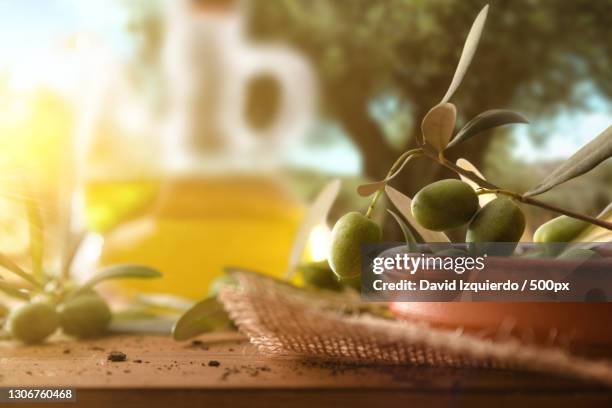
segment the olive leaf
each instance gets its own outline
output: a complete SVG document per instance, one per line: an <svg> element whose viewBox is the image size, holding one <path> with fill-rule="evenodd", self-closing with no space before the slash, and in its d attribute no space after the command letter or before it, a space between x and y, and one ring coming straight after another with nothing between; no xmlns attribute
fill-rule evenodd
<svg viewBox="0 0 612 408"><path fill-rule="evenodd" d="M387 211L391 214L396 221L400 227L403 233L407 247L410 252L418 252L418 245L417 241L412 232L408 226L401 217L392 210L388 209Z"/></svg>
<svg viewBox="0 0 612 408"><path fill-rule="evenodd" d="M318 225L325 222L328 214L340 191L341 183L339 179L334 179L324 187L315 199L309 208L302 222L294 239L293 245L290 252L287 270L285 276L286 279L291 279L300 263L304 250L308 242L308 239L313 228Z"/></svg>
<svg viewBox="0 0 612 408"><path fill-rule="evenodd" d="M428 143L438 151L443 151L451 139L455 125L456 119L456 109L454 105L450 103L443 103L433 107L424 117L421 126L424 142Z"/></svg>
<svg viewBox="0 0 612 408"><path fill-rule="evenodd" d="M475 174L482 179L486 180L484 176L480 172L472 163L467 160L463 158L459 158L456 162L457 166L463 169L471 172ZM480 207L483 207L487 204L492 201L496 198L496 194L479 194L478 197ZM463 175L459 174L461 180L471 186L476 192L480 187L477 183L468 178Z"/></svg>
<svg viewBox="0 0 612 408"><path fill-rule="evenodd" d="M385 192L390 200L412 227L421 237L426 243L450 243L450 241L444 233L426 229L419 224L413 216L411 210L411 199L402 193L392 187L387 185L385 188Z"/></svg>
<svg viewBox="0 0 612 408"><path fill-rule="evenodd" d="M362 197L366 197L370 196L379 190L387 184L390 178L386 178L386 179L370 183L366 183L358 186L357 189L357 193Z"/></svg>
<svg viewBox="0 0 612 408"><path fill-rule="evenodd" d="M0 266L20 277L34 286L42 290L42 284L30 274L25 271L12 261L6 256L0 253Z"/></svg>
<svg viewBox="0 0 612 408"><path fill-rule="evenodd" d="M588 246L594 246L599 243L606 242L612 242L612 231L599 227L595 225L590 225L576 237L571 241L573 242L588 243ZM609 222L612 222L612 201L597 217L598 219L602 219Z"/></svg>
<svg viewBox="0 0 612 408"><path fill-rule="evenodd" d="M456 135L446 148L451 148L469 139L475 135L489 129L507 124L528 123L528 120L521 114L513 111L501 109L491 109L493 110L488 110L478 115L468 122Z"/></svg>
<svg viewBox="0 0 612 408"><path fill-rule="evenodd" d="M104 268L78 288L75 292L81 292L84 290L92 287L103 281L114 279L133 278L147 279L154 278L158 278L162 276L161 272L155 269L146 266L125 264L126 265L114 265Z"/></svg>
<svg viewBox="0 0 612 408"><path fill-rule="evenodd" d="M24 300L30 300L30 295L26 289L4 281L0 281L0 292L2 292L9 296L19 299Z"/></svg>
<svg viewBox="0 0 612 408"><path fill-rule="evenodd" d="M44 239L44 230L41 212L38 203L33 199L27 199L25 202L29 228L30 254L31 254L33 274L39 280L43 279L43 261Z"/></svg>
<svg viewBox="0 0 612 408"><path fill-rule="evenodd" d="M463 50L451 83L444 97L442 98L441 103L445 103L449 101L461 83L470 65L477 48L487 16L489 6L487 4L479 13L474 21L466 39Z"/></svg>
<svg viewBox="0 0 612 408"><path fill-rule="evenodd" d="M82 249L86 241L87 233L86 231L66 231L65 235L67 236L62 249L61 260L62 270L67 277L74 268L77 255Z"/></svg>
<svg viewBox="0 0 612 408"><path fill-rule="evenodd" d="M357 191L359 195L363 197L367 197L371 195L382 188L390 181L396 177L403 169L408 162L413 158L418 156L415 154L411 154L405 158L397 170L383 180L375 182L363 184L357 187Z"/></svg>
<svg viewBox="0 0 612 408"><path fill-rule="evenodd" d="M172 330L173 338L178 341L186 340L201 334L230 327L231 322L221 304L217 301L215 297L209 297L197 303L183 314L176 323Z"/></svg>
<svg viewBox="0 0 612 408"><path fill-rule="evenodd" d="M527 197L538 195L548 191L553 188L565 182L588 172L604 161L612 156L612 126L610 126L590 142L585 145L561 165L551 173L533 189L524 194Z"/></svg>
<svg viewBox="0 0 612 408"><path fill-rule="evenodd" d="M611 202L598 214L597 218L612 218L612 202Z"/></svg>

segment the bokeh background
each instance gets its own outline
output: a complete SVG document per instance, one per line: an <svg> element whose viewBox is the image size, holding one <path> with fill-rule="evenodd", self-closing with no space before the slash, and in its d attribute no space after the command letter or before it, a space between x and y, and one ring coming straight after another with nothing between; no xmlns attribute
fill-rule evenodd
<svg viewBox="0 0 612 408"><path fill-rule="evenodd" d="M168 35L167 7L162 0L0 0L0 166L4 193L0 245L5 252L18 254L27 236L16 197L33 197L39 201L51 226L59 220L67 202L58 192L83 190L85 227L105 234L143 215L165 190L159 180L167 176L167 150L161 134L177 88L184 86L166 75L163 48ZM226 190L205 185L199 202L214 202L198 210L218 220L218 231L227 226L226 241L239 232L240 217L268 216L265 210L245 210L241 205L271 209L282 214L289 226L275 238L278 253L285 251L299 219L305 205L331 176L344 179L343 192L333 214L366 207L368 200L357 197L353 188L364 180L382 179L397 156L414 144L422 116L442 97L451 79L472 20L486 2L479 0L256 0L239 2L227 0L192 0L189 11L195 15L240 16L244 24L244 41L255 46L268 44L289 49L307 63L316 80L310 87L317 100L309 122L270 158L251 152L233 154L242 165L237 166L224 158L201 171L231 175ZM465 79L452 101L458 108L458 127L488 108L509 108L523 113L532 124L501 128L476 138L453 151L450 158L467 157L494 183L522 192L612 123L612 1L493 0L481 44ZM546 201L593 216L612 200L612 165L609 161L591 173L541 196ZM279 84L264 75L245 83L247 98L242 111L250 127L266 130L284 102ZM395 187L410 195L428 182L452 175L424 160L414 160L394 182ZM282 179L292 198L251 181L234 183L232 176L239 166L249 173ZM216 95L203 88L201 103L193 99L190 121L205 121ZM528 208L529 232L554 214ZM214 66L216 56L202 56L194 76ZM234 45L221 34L212 37L220 53ZM52 244L59 239L58 230L51 227L46 232ZM189 204L174 205L174 213L189 214ZM386 228L390 238L398 235L391 222ZM190 42L189 50L197 50L205 40ZM231 82L220 69L216 80ZM275 163L261 170L263 160ZM300 94L291 96L300 107Z"/></svg>

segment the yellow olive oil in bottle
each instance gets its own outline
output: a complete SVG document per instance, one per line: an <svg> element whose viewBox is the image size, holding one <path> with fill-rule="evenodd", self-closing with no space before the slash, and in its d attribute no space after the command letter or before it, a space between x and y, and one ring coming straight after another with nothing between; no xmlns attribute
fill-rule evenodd
<svg viewBox="0 0 612 408"><path fill-rule="evenodd" d="M147 292L170 293L197 299L206 296L210 281L222 273L225 267L242 267L277 276L281 275L286 268L290 247L302 214L301 205L286 191L280 183L272 178L234 175L203 178L194 176L166 180L155 208L147 215L123 224L106 235L101 257L101 264L128 263L140 263L156 267L164 273L163 279L147 281L119 281L120 288L132 293Z"/></svg>

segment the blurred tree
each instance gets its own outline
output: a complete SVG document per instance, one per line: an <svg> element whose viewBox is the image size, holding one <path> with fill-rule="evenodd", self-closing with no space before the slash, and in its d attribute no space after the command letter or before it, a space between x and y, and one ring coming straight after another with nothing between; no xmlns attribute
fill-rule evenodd
<svg viewBox="0 0 612 408"><path fill-rule="evenodd" d="M363 154L366 175L381 179L398 153L385 139L382 129L371 114L371 102L390 90L409 106L412 119L405 148L414 143L423 115L441 99L451 79L467 33L475 16L485 4L486 0L356 0L346 1L324 0L255 0L253 6L252 30L260 38L275 38L290 42L310 55L320 73L325 110L343 125ZM481 43L467 76L453 100L458 107L460 125L484 110L492 108L511 108L522 112L536 122L555 113L561 107L580 107L585 100L579 86L587 82L606 98L612 98L612 85L609 75L612 70L612 0L577 0L565 2L546 0L523 0L513 1L493 0ZM410 192L444 173L436 166L422 160L414 162L399 181L403 190ZM479 137L452 152L453 156L463 156L480 166L491 138Z"/></svg>

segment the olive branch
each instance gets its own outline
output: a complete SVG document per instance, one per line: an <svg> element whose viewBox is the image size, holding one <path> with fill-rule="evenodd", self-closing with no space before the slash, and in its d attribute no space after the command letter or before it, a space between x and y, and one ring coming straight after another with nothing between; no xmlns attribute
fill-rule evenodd
<svg viewBox="0 0 612 408"><path fill-rule="evenodd" d="M357 191L363 197L375 194L365 214L370 217L387 184L401 172L408 162L414 158L425 156L459 175L477 184L477 194L488 194L505 195L518 202L538 207L581 220L612 231L612 222L582 214L546 203L533 197L542 194L563 183L587 173L612 156L612 125L579 150L532 189L522 194L498 187L474 172L452 163L445 156L446 151L487 130L507 124L528 123L527 119L519 113L503 109L492 109L479 114L454 134L457 113L454 105L449 101L461 83L476 51L488 13L488 4L480 11L469 32L452 81L446 93L439 104L430 109L423 119L421 126L421 135L416 138L417 148L406 151L393 163L385 179L359 186Z"/></svg>
<svg viewBox="0 0 612 408"><path fill-rule="evenodd" d="M44 264L45 236L45 227L39 202L28 188L31 197L19 197L20 204L24 205L28 223L31 268L23 268L6 255L0 252L0 268L20 279L16 281L7 281L0 273L0 293L22 301L10 309L0 303L0 339L12 338L27 343L41 342L56 331L60 325L65 334L78 337L89 337L102 334L106 331L111 319L111 310L103 299L94 289L99 283L110 280L131 278L146 279L162 277L160 272L150 267L132 264L112 265L99 269L85 282L78 284L71 279L70 272L78 242L72 242L68 239L64 239L63 243L72 250L69 256L62 260L60 271L55 271Z"/></svg>
<svg viewBox="0 0 612 408"><path fill-rule="evenodd" d="M519 113L502 109L492 109L478 115L464 126L453 136L456 119L456 107L449 101L460 84L470 64L477 47L489 6L485 6L477 16L471 28L451 84L441 102L430 110L422 121L422 133L417 140L417 147L401 154L391 166L384 180L358 185L357 192L364 197L373 196L365 216L352 212L343 216L334 226L329 260L301 264L312 229L319 224L326 224L328 215L340 191L341 183L337 178L328 182L311 203L296 234L289 256L284 281L289 284L299 271L307 290L321 290L319 296L326 296L325 290L343 290L350 287L356 276L351 274L355 259L344 259L350 262L329 263L332 258L345 258L358 252L361 244L371 237L364 236L364 231L376 231L380 227L371 220L375 206L384 192L400 211L410 226L397 214L391 210L387 210L401 228L410 251L419 252L418 241L411 231L411 226L434 253L449 254L449 239L443 232L430 230L419 224L410 213L411 199L388 185L405 167L412 159L426 157L453 171L474 188L477 195L495 194L508 196L516 201L550 210L612 230L611 223L550 205L532 197L543 193L562 183L589 171L612 155L612 126L579 151L532 190L523 195L497 186L484 178L477 169L463 159L454 164L445 157L444 152L486 130L499 126L516 123L528 123L527 119ZM227 327L228 319L216 297L217 289L206 298L189 308L176 323L173 329L174 340L183 340L214 330ZM386 317L388 311L384 305L363 304L360 308L370 314ZM236 272L252 274L257 272L231 269L219 279L224 281L221 287L237 285L235 281L229 283ZM341 247L334 251L334 242L343 242ZM217 280L211 287L217 286Z"/></svg>

